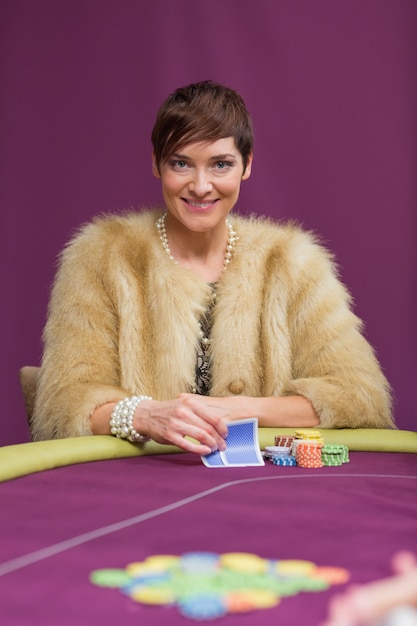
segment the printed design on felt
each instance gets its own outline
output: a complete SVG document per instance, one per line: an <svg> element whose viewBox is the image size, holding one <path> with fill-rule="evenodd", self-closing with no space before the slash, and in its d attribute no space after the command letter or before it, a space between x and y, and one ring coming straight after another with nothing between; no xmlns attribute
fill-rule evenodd
<svg viewBox="0 0 417 626"><path fill-rule="evenodd" d="M170 555L153 555L141 562L130 563L123 569L98 569L91 573L90 580L94 585L118 589L132 600L147 605L176 607L180 614L190 619L201 620L215 619L230 613L242 613L276 607L283 597L296 595L301 592L318 592L328 589L331 585L347 583L351 575L345 568L333 566L319 566L308 560L276 560L263 558L255 554L240 552L219 554L208 552L189 552L180 556Z"/></svg>

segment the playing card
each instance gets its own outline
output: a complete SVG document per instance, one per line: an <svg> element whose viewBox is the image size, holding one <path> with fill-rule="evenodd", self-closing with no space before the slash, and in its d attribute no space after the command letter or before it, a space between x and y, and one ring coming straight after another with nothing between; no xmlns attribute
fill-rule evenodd
<svg viewBox="0 0 417 626"><path fill-rule="evenodd" d="M229 465L239 466L258 465L264 465L264 461L260 451L258 440L258 421L255 417L228 424L228 436L226 440L227 447L223 454Z"/></svg>
<svg viewBox="0 0 417 626"><path fill-rule="evenodd" d="M227 447L225 451L216 451L208 455L202 457L203 464L210 468L219 467L238 467L264 465L264 460L261 454L258 439L258 422L257 418L249 418L242 420L228 423L228 435L226 439Z"/></svg>
<svg viewBox="0 0 417 626"><path fill-rule="evenodd" d="M211 454L204 456L201 457L204 464L208 467L223 467L225 466L225 462L221 452L217 450L217 451L211 453Z"/></svg>

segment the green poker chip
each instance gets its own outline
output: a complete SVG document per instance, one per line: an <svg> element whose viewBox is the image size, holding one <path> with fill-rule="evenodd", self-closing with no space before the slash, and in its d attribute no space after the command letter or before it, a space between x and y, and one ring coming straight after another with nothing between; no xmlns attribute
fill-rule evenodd
<svg viewBox="0 0 417 626"><path fill-rule="evenodd" d="M345 463L349 462L349 450L348 446L341 444L326 444L322 449L322 460L324 466L339 466Z"/></svg>
<svg viewBox="0 0 417 626"><path fill-rule="evenodd" d="M90 581L94 584L98 586L110 588L116 588L124 586L131 582L131 577L125 570L121 569L114 569L102 569L94 570L90 575Z"/></svg>
<svg viewBox="0 0 417 626"><path fill-rule="evenodd" d="M342 453L344 448L345 447L339 444L327 444L323 446L322 451L324 453Z"/></svg>

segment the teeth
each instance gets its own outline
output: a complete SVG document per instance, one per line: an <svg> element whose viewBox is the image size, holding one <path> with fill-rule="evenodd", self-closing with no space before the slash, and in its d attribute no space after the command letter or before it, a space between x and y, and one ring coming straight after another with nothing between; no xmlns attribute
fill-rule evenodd
<svg viewBox="0 0 417 626"><path fill-rule="evenodd" d="M194 201L188 200L188 203L193 206L200 208L206 208L211 205L211 202L209 202L199 203Z"/></svg>

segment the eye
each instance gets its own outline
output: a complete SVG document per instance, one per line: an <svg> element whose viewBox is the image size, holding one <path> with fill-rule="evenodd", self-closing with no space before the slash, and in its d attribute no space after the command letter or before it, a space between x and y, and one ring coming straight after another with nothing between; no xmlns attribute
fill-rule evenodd
<svg viewBox="0 0 417 626"><path fill-rule="evenodd" d="M170 167L175 170L182 170L186 168L188 164L187 163L187 162L181 159L172 159L169 164L170 164Z"/></svg>
<svg viewBox="0 0 417 626"><path fill-rule="evenodd" d="M233 162L224 160L225 161L221 160L222 161L217 161L215 164L215 168L219 170L227 170L233 167Z"/></svg>

